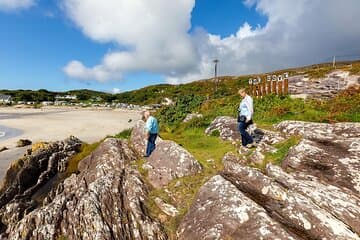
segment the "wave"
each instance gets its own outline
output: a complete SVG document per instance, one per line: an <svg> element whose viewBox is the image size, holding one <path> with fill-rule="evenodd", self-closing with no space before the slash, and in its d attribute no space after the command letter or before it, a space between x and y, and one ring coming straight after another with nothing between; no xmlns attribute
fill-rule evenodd
<svg viewBox="0 0 360 240"><path fill-rule="evenodd" d="M0 132L0 138L3 137L5 137L6 133L1 131Z"/></svg>

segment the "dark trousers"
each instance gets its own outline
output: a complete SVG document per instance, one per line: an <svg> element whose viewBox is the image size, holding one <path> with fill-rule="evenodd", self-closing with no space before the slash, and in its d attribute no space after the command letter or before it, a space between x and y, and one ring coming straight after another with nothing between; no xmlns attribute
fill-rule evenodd
<svg viewBox="0 0 360 240"><path fill-rule="evenodd" d="M239 126L238 126L241 136L242 141L242 145L245 146L248 144L249 144L253 143L253 139L246 130L248 126L252 124L253 123L251 119L249 122L247 122L243 121L239 122Z"/></svg>
<svg viewBox="0 0 360 240"><path fill-rule="evenodd" d="M155 142L158 134L150 134L148 139L146 151L146 156L150 156L150 155L154 150L156 146Z"/></svg>

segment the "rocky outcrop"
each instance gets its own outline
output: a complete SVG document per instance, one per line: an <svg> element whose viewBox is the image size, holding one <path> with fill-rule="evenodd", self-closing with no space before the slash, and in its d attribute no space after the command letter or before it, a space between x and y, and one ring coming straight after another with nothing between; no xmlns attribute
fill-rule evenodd
<svg viewBox="0 0 360 240"><path fill-rule="evenodd" d="M221 139L231 141L239 141L241 138L238 128L238 124L236 119L231 117L225 116L220 116L215 119L205 131L206 134L209 135L213 133L214 131L218 131Z"/></svg>
<svg viewBox="0 0 360 240"><path fill-rule="evenodd" d="M199 162L186 150L173 141L163 140L158 137L155 150L152 153L146 160L144 167L148 172L148 180L154 187L159 188L168 184L172 180L176 178L192 175L200 172L202 168ZM143 154L146 147L146 141L143 121L138 121L132 131L132 134L130 140L131 144L139 154Z"/></svg>
<svg viewBox="0 0 360 240"><path fill-rule="evenodd" d="M209 127L205 130L205 134L210 135L215 131L219 131L219 135L222 140L233 141L241 141L241 137L238 128L238 124L237 119L231 117L225 116L220 116L213 120ZM251 124L247 130L257 144L258 143L263 142L267 144L275 144L285 140L286 139L284 135L278 132L271 131L257 128L255 124Z"/></svg>
<svg viewBox="0 0 360 240"><path fill-rule="evenodd" d="M59 172L61 172L61 166L66 165L70 157L77 153L79 150L81 145L81 141L73 136L64 141L60 141L48 144L43 148L40 148L34 151L29 151L30 154L26 155L10 166L3 181L3 185L0 191L0 208L2 208L13 199L28 199L47 182L50 178L54 177Z"/></svg>
<svg viewBox="0 0 360 240"><path fill-rule="evenodd" d="M308 97L311 98L330 98L335 96L338 92L346 89L350 87L355 85L360 86L360 75L350 75L349 72L343 71L339 71L334 71L329 74L325 77L316 79L311 79L307 76L303 75L300 75L289 77L289 92L291 95Z"/></svg>
<svg viewBox="0 0 360 240"><path fill-rule="evenodd" d="M0 147L0 152L2 152L8 150L8 148L4 146L5 147Z"/></svg>
<svg viewBox="0 0 360 240"><path fill-rule="evenodd" d="M28 154L11 165L6 174L0 192L0 208L1 224L0 233L5 231L6 227L16 224L25 215L32 211L40 204L34 196L38 195L46 186L50 180L63 171L62 166L67 165L69 158L78 152L81 145L81 141L73 136L64 141L60 141L49 144L44 144L44 146L33 151L28 151Z"/></svg>
<svg viewBox="0 0 360 240"><path fill-rule="evenodd" d="M200 172L202 168L199 162L186 150L174 142L165 140L157 144L156 148L151 155L147 159L146 168L148 171L148 180L154 187L159 188L168 184L171 180L182 177L196 174Z"/></svg>
<svg viewBox="0 0 360 240"><path fill-rule="evenodd" d="M194 202L189 211L185 216L180 225L177 234L179 239L250 239L297 239L294 235L283 229L280 223L276 222L267 215L266 210L250 199L230 182L217 174L201 187Z"/></svg>
<svg viewBox="0 0 360 240"><path fill-rule="evenodd" d="M303 135L303 139L298 145L293 147L283 162L281 167L268 164L264 173L258 169L246 166L249 161L256 162L259 158L252 159L256 155L266 152L272 152L277 151L271 145L273 139L266 133L256 150L240 149L241 157L229 152L223 157L224 170L201 187L190 209L183 219L177 232L180 239L343 239L360 239L360 197L358 189L359 184L359 139L360 123L325 124L309 123L293 121L285 121L275 127L283 133L274 133L275 138L282 139L294 134Z"/></svg>
<svg viewBox="0 0 360 240"><path fill-rule="evenodd" d="M27 146L32 144L32 141L31 141L27 139L21 139L17 141L16 147L22 147Z"/></svg>
<svg viewBox="0 0 360 240"><path fill-rule="evenodd" d="M332 211L322 207L317 204L308 196L291 188L286 187L255 169L230 162L225 163L225 169L222 175L255 202L266 210L270 217L280 223L288 231L303 239L360 239L353 229L345 223L334 216ZM340 201L338 196L336 196L336 192L332 192L332 201ZM360 207L354 204L355 212L359 211ZM359 224L359 220L353 214L353 220ZM352 196L355 203L357 203L356 196ZM318 201L326 201L319 196ZM342 212L342 209L337 210Z"/></svg>
<svg viewBox="0 0 360 240"><path fill-rule="evenodd" d="M148 191L138 171L129 166L130 162L136 159L136 154L123 140L107 139L89 156L83 160L79 166L79 175L73 174L48 195L42 206L24 216L17 224L7 226L6 233L2 236L11 239L58 239L62 237L69 239L168 239L160 224L149 216L145 203Z"/></svg>
<svg viewBox="0 0 360 240"><path fill-rule="evenodd" d="M331 124L311 123L295 121L286 121L277 125L278 129L287 134L302 134L304 139L296 146L291 149L288 155L282 164L283 168L289 171L295 171L299 177L305 179L311 176L341 188L346 188L360 195L360 123L341 123Z"/></svg>
<svg viewBox="0 0 360 240"><path fill-rule="evenodd" d="M139 153L140 156L143 156L145 154L147 143L145 128L145 122L141 120L138 120L132 130L131 134L130 139L131 144L135 150ZM156 140L156 144L162 141L162 139L158 136Z"/></svg>

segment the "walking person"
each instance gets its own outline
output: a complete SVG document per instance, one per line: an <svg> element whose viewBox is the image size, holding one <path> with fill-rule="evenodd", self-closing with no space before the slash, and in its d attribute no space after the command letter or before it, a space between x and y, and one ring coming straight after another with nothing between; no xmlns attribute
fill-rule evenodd
<svg viewBox="0 0 360 240"><path fill-rule="evenodd" d="M148 111L144 111L146 112L143 112L143 119L146 123L145 122L145 127L147 143L146 151L144 157L149 157L151 153L155 150L156 146L155 142L159 132L159 128L157 119L154 117L150 115L152 114Z"/></svg>
<svg viewBox="0 0 360 240"><path fill-rule="evenodd" d="M243 88L238 91L238 92L242 99L239 106L238 113L239 130L241 135L242 145L243 146L248 148L255 147L253 139L250 135L246 130L247 129L249 125L253 124L252 118L254 113L253 106L253 99L246 92L244 88Z"/></svg>

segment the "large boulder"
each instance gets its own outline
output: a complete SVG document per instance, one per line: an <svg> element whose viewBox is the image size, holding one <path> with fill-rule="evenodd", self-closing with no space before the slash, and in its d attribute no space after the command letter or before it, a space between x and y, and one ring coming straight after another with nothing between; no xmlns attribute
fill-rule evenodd
<svg viewBox="0 0 360 240"><path fill-rule="evenodd" d="M213 121L210 125L205 131L205 133L209 135L213 133L214 131L218 131L221 139L231 141L239 141L241 138L238 128L238 124L236 119L231 117L225 116L220 116L213 120Z"/></svg>
<svg viewBox="0 0 360 240"><path fill-rule="evenodd" d="M254 201L263 207L271 218L281 224L283 228L302 239L360 239L355 230L358 228L359 220L354 214L351 220L335 216L331 208L326 208L319 204L323 201L339 201L343 202L343 195L339 198L336 193L331 187L326 189L330 192L327 199L319 195L317 201L313 201L314 194L311 198L310 194L305 194L295 188L288 188L256 169L240 165L233 162L225 162L224 170L221 175ZM352 203L348 205L356 209L349 210L348 213L357 213L360 209L356 196L350 195ZM305 188L304 191L312 191L313 188ZM333 207L338 206L334 202ZM344 213L349 217L351 218L351 215Z"/></svg>
<svg viewBox="0 0 360 240"><path fill-rule="evenodd" d="M145 154L147 143L145 128L145 122L141 120L138 120L132 130L131 134L130 139L131 144L136 151L137 151L139 155L143 156ZM156 142L156 144L162 141L162 140L158 135Z"/></svg>
<svg viewBox="0 0 360 240"><path fill-rule="evenodd" d="M56 175L59 171L59 166L66 165L70 158L72 156L79 152L82 142L78 139L74 137L71 137L63 141L59 141L44 145L44 147L31 151L26 155L12 164L6 173L0 192L0 208L4 207L8 202L15 198L19 199L24 198L28 198L31 196L44 185L46 184L48 180Z"/></svg>
<svg viewBox="0 0 360 240"><path fill-rule="evenodd" d="M156 188L162 187L168 184L173 179L196 174L200 172L202 168L200 164L187 150L183 148L173 141L164 140L157 144L156 148L147 160L148 178L149 182Z"/></svg>
<svg viewBox="0 0 360 240"><path fill-rule="evenodd" d="M282 228L281 224L269 217L265 209L249 198L235 187L232 183L217 174L201 187L192 206L183 219L178 229L177 234L179 239L250 239L299 239L293 234Z"/></svg>
<svg viewBox="0 0 360 240"><path fill-rule="evenodd" d="M79 166L79 175L73 174L49 194L42 206L24 216L17 224L9 225L2 239L59 239L64 238L73 239L168 239L160 223L149 216L145 203L147 197L148 189L142 180L139 172L128 164L136 158L136 154L125 141L114 139L107 139L89 156L83 160Z"/></svg>
<svg viewBox="0 0 360 240"><path fill-rule="evenodd" d="M311 176L318 178L322 181L332 184L341 188L346 188L360 195L360 123L340 123L334 124L312 123L293 121L286 121L277 125L277 128L287 134L302 134L304 139L296 146L290 150L286 158L282 163L282 167L287 170L296 172L298 176L305 179Z"/></svg>
<svg viewBox="0 0 360 240"><path fill-rule="evenodd" d="M360 198L346 189L337 187L312 179L302 180L297 178L293 175L287 173L278 166L268 164L266 168L266 173L276 181L280 183L287 188L291 189L312 200L316 204L327 211L346 224L356 233L360 235L360 221L358 217L360 214Z"/></svg>

